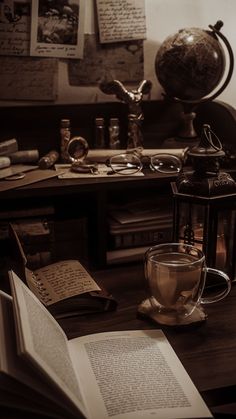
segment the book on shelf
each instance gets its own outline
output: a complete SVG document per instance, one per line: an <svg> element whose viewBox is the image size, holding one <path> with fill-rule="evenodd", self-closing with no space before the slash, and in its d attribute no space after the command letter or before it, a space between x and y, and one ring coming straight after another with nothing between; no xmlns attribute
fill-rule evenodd
<svg viewBox="0 0 236 419"><path fill-rule="evenodd" d="M110 293L102 286L98 285L91 275L78 260L69 259L63 260L47 265L35 270L29 269L27 259L17 233L10 223L9 228L10 245L12 254L11 263L11 267L22 279L37 297L56 318L62 318L92 313L115 310L117 305L116 301Z"/></svg>
<svg viewBox="0 0 236 419"><path fill-rule="evenodd" d="M37 218L33 217L35 218L17 219L11 223L18 236L24 243L24 245L29 247L35 245L49 243L53 241L53 232L52 221L45 217L41 218Z"/></svg>
<svg viewBox="0 0 236 419"><path fill-rule="evenodd" d="M173 223L173 217L168 201L163 208L163 198L161 198L158 205L155 200L148 202L144 202L141 200L135 203L130 203L116 207L110 210L108 221L109 243L111 250L122 248L141 246L156 244L165 241L169 241L172 239Z"/></svg>
<svg viewBox="0 0 236 419"><path fill-rule="evenodd" d="M10 406L21 411L21 418L25 411L45 413L52 417L67 419L72 418L103 419L114 417L121 419L144 419L148 417L165 419L184 418L213 418L209 410L164 334L161 330L143 330L106 332L87 335L69 340L60 325L17 275L11 270L9 276L12 297L0 291L0 375L0 402L2 406Z"/></svg>
<svg viewBox="0 0 236 419"><path fill-rule="evenodd" d="M156 229L161 229L170 227L172 224L172 217L168 216L163 216L161 219L155 220L146 221L134 223L134 222L123 225L121 224L117 221L110 217L109 218L109 231L111 234L124 233L128 233L138 231L150 231Z"/></svg>
<svg viewBox="0 0 236 419"><path fill-rule="evenodd" d="M53 223L50 219L42 218L34 218L18 219L14 219L11 223L20 241L23 245L27 260L32 269L35 269L41 266L51 262L52 256L52 251L54 239L53 228Z"/></svg>
<svg viewBox="0 0 236 419"><path fill-rule="evenodd" d="M110 247L113 249L132 247L157 244L166 241L171 241L173 232L172 223L160 226L154 226L149 229L135 229L135 227L132 231L124 232L117 232L115 233L110 231L109 238Z"/></svg>
<svg viewBox="0 0 236 419"><path fill-rule="evenodd" d="M136 262L140 262L144 261L144 257L145 253L149 248L151 246L147 245L149 246L142 246L126 248L122 249L108 250L106 253L107 264L109 265L123 263Z"/></svg>
<svg viewBox="0 0 236 419"><path fill-rule="evenodd" d="M152 220L157 221L167 217L172 217L172 202L169 196L163 196L155 197L154 196L142 198L135 199L122 204L114 204L110 206L110 216L115 220L121 224L126 224L147 222Z"/></svg>

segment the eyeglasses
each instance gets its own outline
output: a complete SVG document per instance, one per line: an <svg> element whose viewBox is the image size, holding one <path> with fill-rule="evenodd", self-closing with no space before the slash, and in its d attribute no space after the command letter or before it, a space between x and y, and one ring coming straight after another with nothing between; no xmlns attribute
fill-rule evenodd
<svg viewBox="0 0 236 419"><path fill-rule="evenodd" d="M142 161L138 155L134 153L125 153L119 154L113 156L108 160L107 164L112 170L106 174L110 175L114 174L127 175L132 175L139 172L147 166L154 172L157 172L165 174L172 174L179 173L182 168L182 164L180 159L176 156L169 154L157 154L150 157L148 156L143 156Z"/></svg>

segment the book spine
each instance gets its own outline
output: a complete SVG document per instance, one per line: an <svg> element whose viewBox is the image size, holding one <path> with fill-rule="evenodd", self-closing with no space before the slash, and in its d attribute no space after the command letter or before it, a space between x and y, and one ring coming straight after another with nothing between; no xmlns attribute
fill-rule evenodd
<svg viewBox="0 0 236 419"><path fill-rule="evenodd" d="M110 236L110 242L111 248L116 249L122 249L132 247L150 245L158 244L163 242L172 240L172 228L167 228L169 229L163 230L143 231L131 233L122 234L118 234Z"/></svg>

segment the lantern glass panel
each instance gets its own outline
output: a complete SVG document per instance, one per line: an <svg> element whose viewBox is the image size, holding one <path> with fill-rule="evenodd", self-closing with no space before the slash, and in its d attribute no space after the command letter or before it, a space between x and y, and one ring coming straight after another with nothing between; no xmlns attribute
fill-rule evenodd
<svg viewBox="0 0 236 419"><path fill-rule="evenodd" d="M203 250L203 240L204 218L204 208L200 205L191 204L193 203L179 202L179 228L178 237L179 241L184 241L184 242L193 244L201 250Z"/></svg>
<svg viewBox="0 0 236 419"><path fill-rule="evenodd" d="M223 270L228 273L232 280L236 280L235 273L235 264L236 259L235 254L236 250L235 245L236 245L235 240L235 232L236 214L236 210L231 210L223 210L218 213L218 231L217 250L216 267Z"/></svg>
<svg viewBox="0 0 236 419"><path fill-rule="evenodd" d="M222 270L227 273L228 273L232 280L236 280L236 261L236 254L234 258L235 240L236 210L227 208L225 209L214 207L214 208L207 205L196 204L192 202L178 201L178 210L176 215L177 223L176 239L180 242L190 243L194 245L205 253L208 266L211 267Z"/></svg>
<svg viewBox="0 0 236 419"><path fill-rule="evenodd" d="M218 213L217 233L216 242L216 252L215 267L222 270L226 271L228 262L226 261L230 258L228 257L229 251L229 243L227 239L229 235L227 219L229 215L229 211L222 211Z"/></svg>

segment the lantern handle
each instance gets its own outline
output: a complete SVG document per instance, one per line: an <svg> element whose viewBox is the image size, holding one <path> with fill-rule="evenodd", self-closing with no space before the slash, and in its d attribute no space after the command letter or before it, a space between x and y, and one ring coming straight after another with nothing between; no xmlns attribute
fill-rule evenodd
<svg viewBox="0 0 236 419"><path fill-rule="evenodd" d="M219 138L215 133L210 127L210 125L206 124L203 125L204 139L205 137L207 141L210 146L217 151L221 151L223 149L222 144ZM218 146L215 144L212 138L212 134L215 139L216 141L217 139Z"/></svg>

